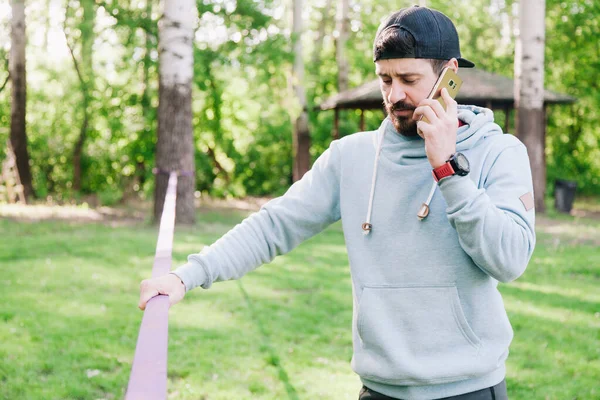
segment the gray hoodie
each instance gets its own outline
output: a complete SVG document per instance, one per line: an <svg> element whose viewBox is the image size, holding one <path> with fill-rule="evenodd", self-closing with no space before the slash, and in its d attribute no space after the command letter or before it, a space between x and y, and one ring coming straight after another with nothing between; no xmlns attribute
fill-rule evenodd
<svg viewBox="0 0 600 400"><path fill-rule="evenodd" d="M334 142L319 158L307 174L281 197L274 199L199 254L190 255L186 264L175 271L189 290L197 286L208 288L212 282L238 278L278 255L289 252L300 243L341 218L349 259L353 285L353 368L367 387L389 396L406 399L429 399L446 397L477 390L499 383L505 376L505 361L513 334L496 284L514 280L523 273L534 249L534 211L530 204L533 189L528 157L524 145L514 136L502 133L490 110L471 106L459 106L459 119L465 123L457 132L457 149L470 160L471 172L465 177L453 176L434 183L421 137L407 138L398 134L387 118L377 131L356 133ZM429 215L421 220L416 215L423 203L429 203ZM373 229L366 233L361 227L367 221Z"/></svg>

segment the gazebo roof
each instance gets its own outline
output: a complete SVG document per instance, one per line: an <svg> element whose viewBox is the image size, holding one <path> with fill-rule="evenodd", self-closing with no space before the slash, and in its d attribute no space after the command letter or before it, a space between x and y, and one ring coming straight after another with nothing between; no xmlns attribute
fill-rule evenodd
<svg viewBox="0 0 600 400"><path fill-rule="evenodd" d="M477 69L464 68L459 70L459 74L463 80L463 84L457 96L457 102L463 104L472 104L492 108L514 108L514 82L511 78ZM316 108L322 110L337 109L377 109L382 108L382 97L379 85L379 80L375 79L360 86L340 93L331 97ZM575 102L577 98L545 89L545 104L566 104Z"/></svg>

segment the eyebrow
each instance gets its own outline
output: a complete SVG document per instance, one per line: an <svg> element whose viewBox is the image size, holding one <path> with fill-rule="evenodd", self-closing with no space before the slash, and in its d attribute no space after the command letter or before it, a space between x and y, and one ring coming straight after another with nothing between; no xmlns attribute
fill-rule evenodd
<svg viewBox="0 0 600 400"><path fill-rule="evenodd" d="M417 76L422 76L422 74L416 72L412 72L400 74L398 73L392 72L391 75L387 73L380 72L376 74L381 77L394 77L405 78Z"/></svg>

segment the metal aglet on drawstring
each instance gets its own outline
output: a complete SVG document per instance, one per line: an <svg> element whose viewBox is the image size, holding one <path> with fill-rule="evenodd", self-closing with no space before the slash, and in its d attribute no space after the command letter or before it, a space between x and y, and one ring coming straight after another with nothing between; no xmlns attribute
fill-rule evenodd
<svg viewBox="0 0 600 400"><path fill-rule="evenodd" d="M433 196L437 187L437 182L434 181L431 188L429 195L425 203L422 204L417 214L417 216L421 221L426 218L429 214L430 209L429 205L431 202Z"/></svg>

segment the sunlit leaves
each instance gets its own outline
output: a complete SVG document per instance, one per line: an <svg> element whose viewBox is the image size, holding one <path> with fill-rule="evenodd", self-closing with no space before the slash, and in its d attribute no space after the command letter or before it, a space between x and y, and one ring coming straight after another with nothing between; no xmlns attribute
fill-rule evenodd
<svg viewBox="0 0 600 400"><path fill-rule="evenodd" d="M197 0L199 15L194 54L193 124L196 149L197 190L219 196L279 194L289 187L292 163L292 127L289 113L290 85L288 81L292 62L288 3L280 1L230 0ZM158 94L157 22L160 16L157 2L142 0L95 0L96 22L93 60L94 86L90 93L93 122L85 149L83 193L152 192ZM547 0L545 87L577 97L575 106L550 106L548 110L547 155L549 184L558 177L577 179L581 191L600 192L600 50L600 2L587 0ZM28 30L35 33L28 45L28 132L35 188L41 196L74 196L70 188L72 176L72 150L82 122L80 86L62 35L65 2L52 1L51 13L47 12L47 0L28 1ZM515 21L514 0L479 0L465 1L433 0L426 2L450 16L458 26L463 56L475 62L479 68L512 77ZM312 108L336 92L335 31L335 0L330 11L325 12L326 0L308 0L306 9L305 64L313 159L323 152L332 140L333 111L317 112ZM351 31L346 50L350 66L350 88L373 79L372 41L380 20L397 8L414 4L409 1L390 3L368 0L350 3ZM78 24L84 12L79 1L73 1L66 25L69 36L76 43L75 54L80 57L81 36ZM9 85L0 94L0 141L7 140L10 111ZM340 131L343 136L359 130L359 115L352 111L343 111L340 120ZM1 62L6 59L7 17L0 21L0 53ZM311 63L318 30L323 24L325 33L318 63ZM384 115L377 109L366 113L366 129L375 129ZM5 63L0 62L0 86L6 75ZM48 32L49 47L39 32Z"/></svg>

